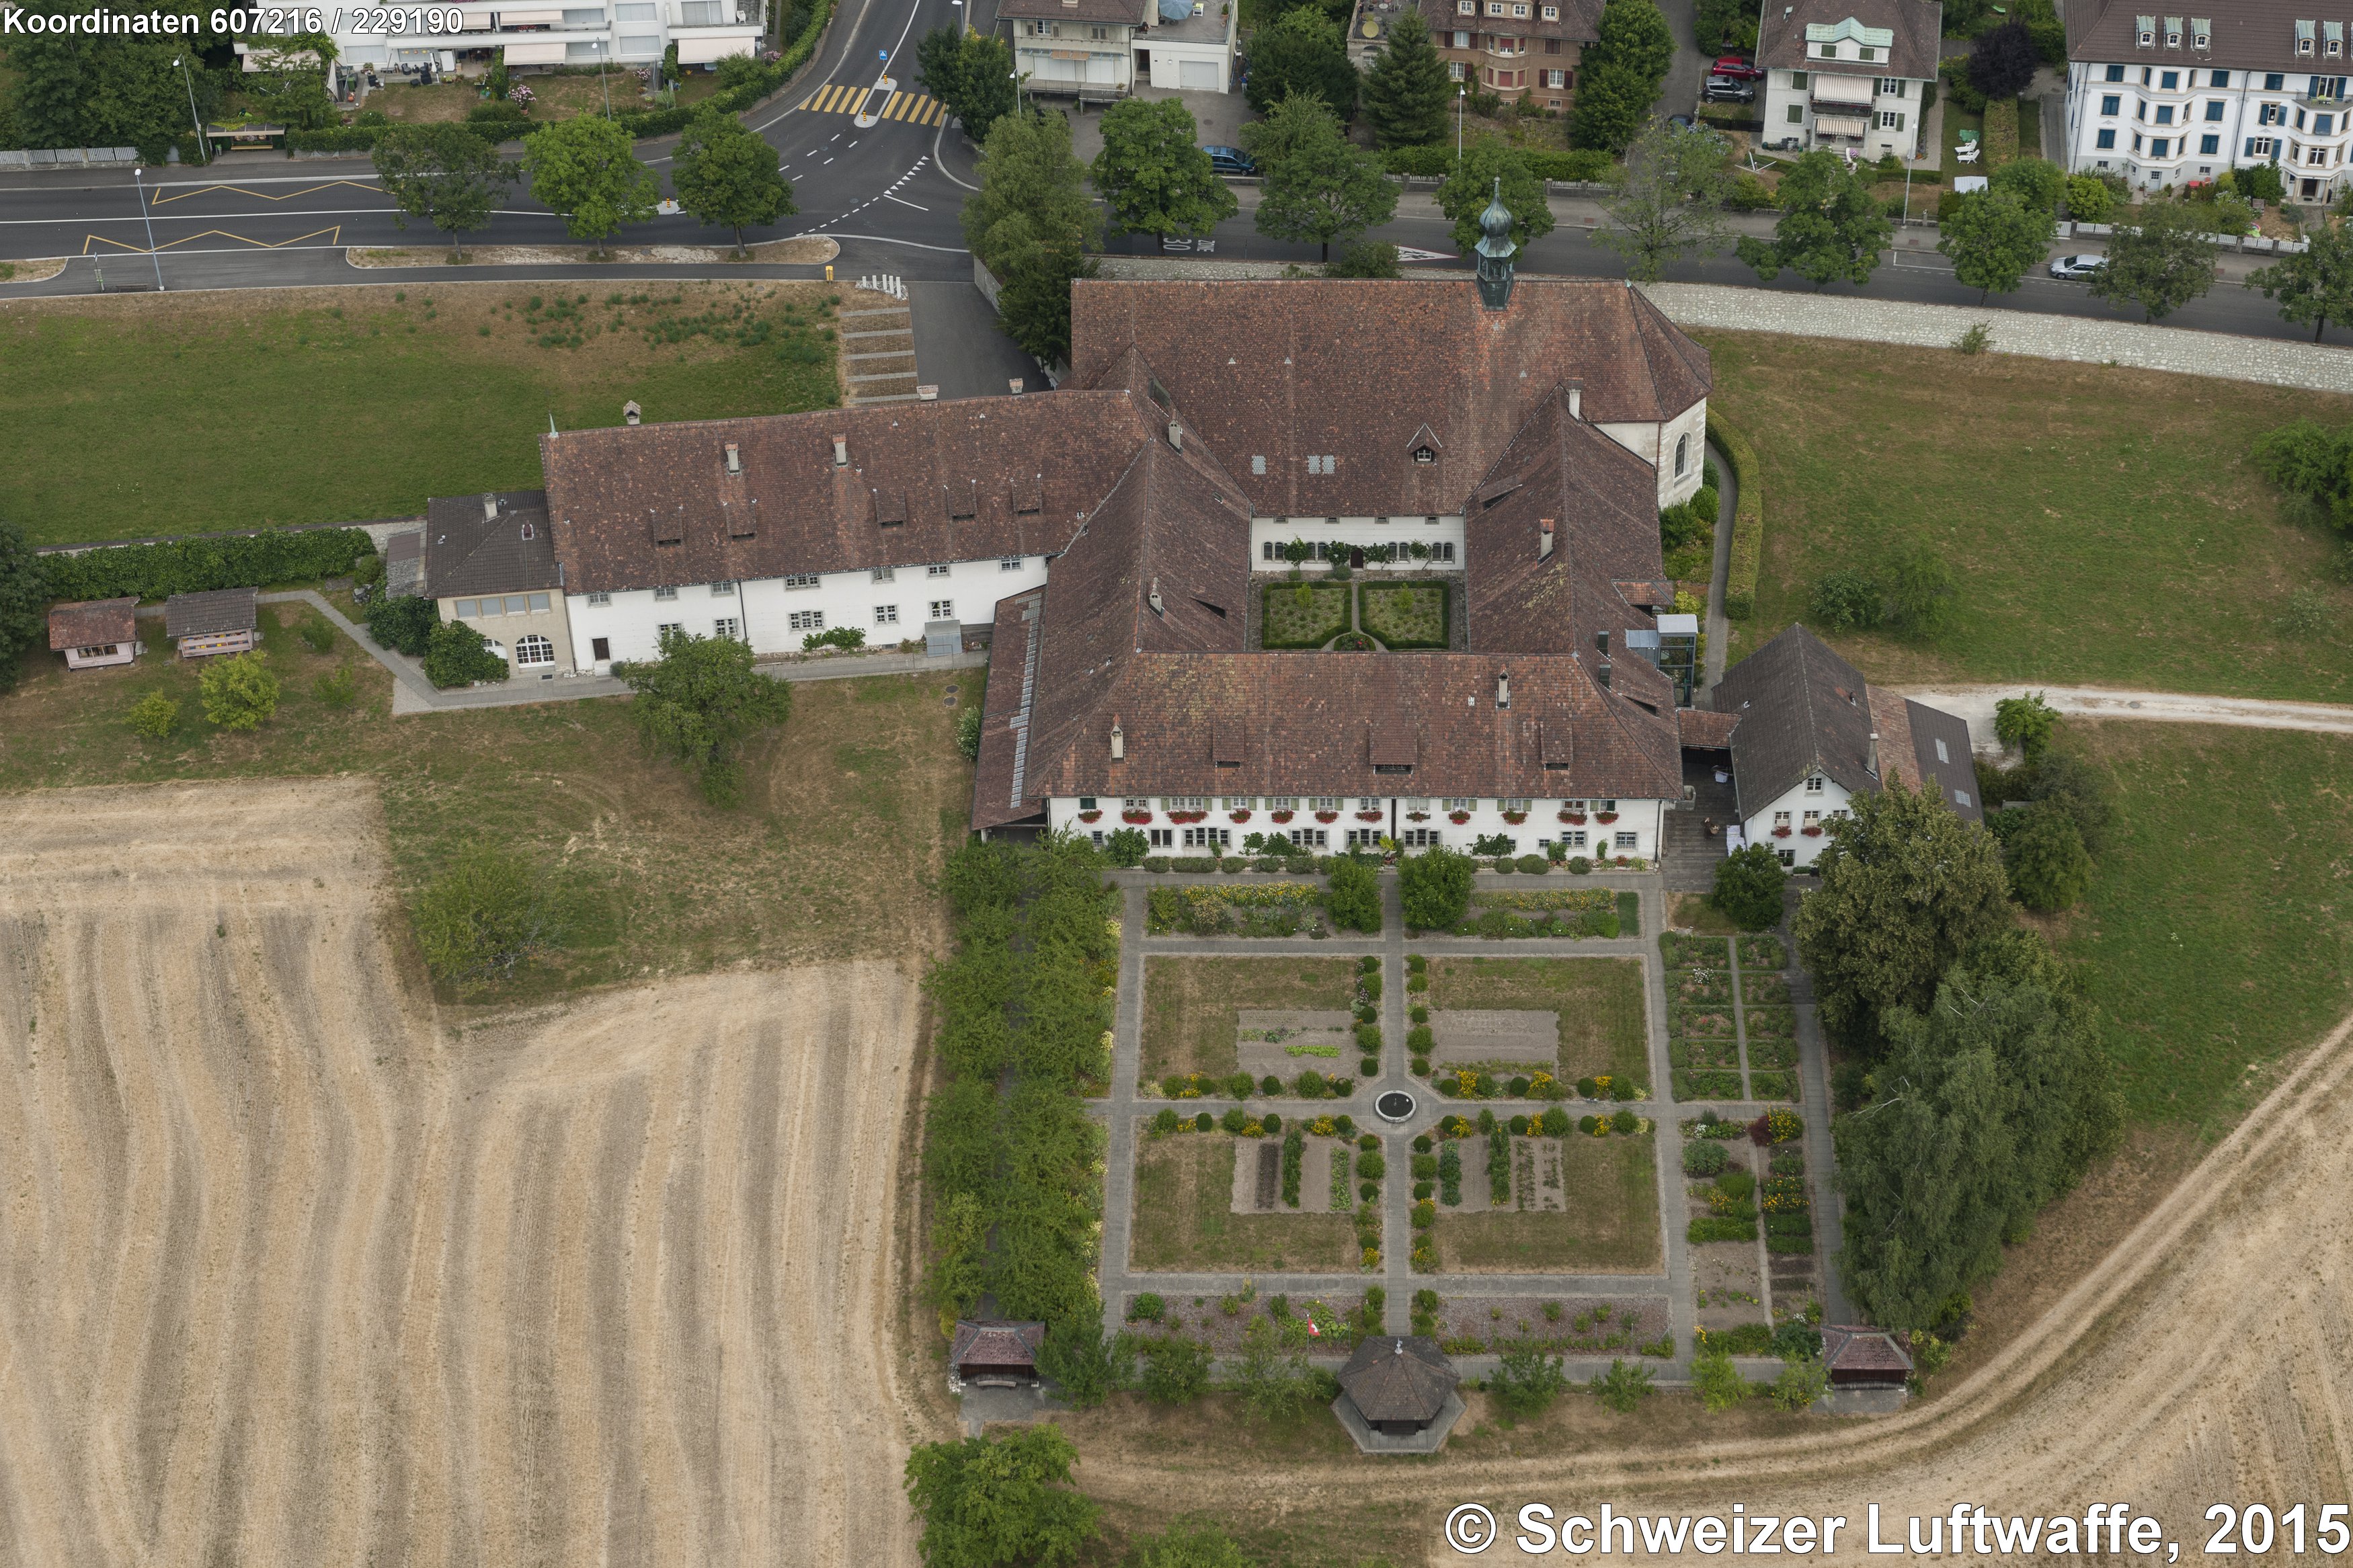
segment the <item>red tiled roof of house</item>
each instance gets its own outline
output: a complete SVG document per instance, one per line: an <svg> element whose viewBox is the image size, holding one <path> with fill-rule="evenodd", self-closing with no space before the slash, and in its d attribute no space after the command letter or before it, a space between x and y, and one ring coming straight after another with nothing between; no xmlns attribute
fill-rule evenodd
<svg viewBox="0 0 2353 1568"><path fill-rule="evenodd" d="M136 595L97 601L60 603L51 607L48 621L49 647L54 652L136 640L135 619Z"/></svg>
<svg viewBox="0 0 2353 1568"><path fill-rule="evenodd" d="M1877 1373L1900 1376L1913 1371L1913 1360L1888 1331L1860 1325L1827 1325L1822 1329L1824 1365L1833 1373Z"/></svg>
<svg viewBox="0 0 2353 1568"><path fill-rule="evenodd" d="M1738 713L1718 713L1700 709L1680 709L1676 715L1682 746L1712 749L1727 749L1739 721Z"/></svg>

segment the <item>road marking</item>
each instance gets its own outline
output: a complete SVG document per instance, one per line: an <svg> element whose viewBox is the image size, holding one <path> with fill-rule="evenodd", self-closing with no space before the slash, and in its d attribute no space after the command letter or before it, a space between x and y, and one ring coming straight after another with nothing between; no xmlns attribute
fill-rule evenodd
<svg viewBox="0 0 2353 1568"><path fill-rule="evenodd" d="M889 200L902 205L909 206L914 210L929 212L929 208L917 204L906 201L886 192L882 199Z"/></svg>
<svg viewBox="0 0 2353 1568"><path fill-rule="evenodd" d="M253 248L279 248L298 246L303 241L323 235L328 236L328 248L335 245L341 226L335 226L280 242L269 242L219 230L209 230L157 247L155 250L171 249L191 243L195 239L216 236L237 241ZM144 247L128 245L96 235L86 236L83 256L94 254L90 247L94 244L102 244L132 255L155 253Z"/></svg>
<svg viewBox="0 0 2353 1568"><path fill-rule="evenodd" d="M926 126L943 123L947 116L945 106L923 93L871 87L863 89L848 84L827 84L803 100L796 111L859 116L870 121L883 120ZM870 100L881 106L870 115L863 112Z"/></svg>
<svg viewBox="0 0 2353 1568"><path fill-rule="evenodd" d="M339 179L309 184L305 189L275 195L264 191L253 190L240 184L223 183L194 186L181 191L175 195L164 195L159 190L149 197L150 207L157 207L211 191L234 191L259 198L282 202L339 185L345 185L381 194L381 187L359 181Z"/></svg>

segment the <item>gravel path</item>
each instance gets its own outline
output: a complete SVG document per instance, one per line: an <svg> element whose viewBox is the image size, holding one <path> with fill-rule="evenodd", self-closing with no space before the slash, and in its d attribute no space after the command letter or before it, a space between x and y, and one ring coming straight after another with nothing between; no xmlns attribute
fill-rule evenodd
<svg viewBox="0 0 2353 1568"><path fill-rule="evenodd" d="M1995 704L1999 700L2033 690L2052 707L2064 715L2237 726L2353 735L2353 706L2086 687L2066 687L2018 684L1895 689L1905 695L1968 721L1977 750L1990 753L2000 749L1994 733Z"/></svg>

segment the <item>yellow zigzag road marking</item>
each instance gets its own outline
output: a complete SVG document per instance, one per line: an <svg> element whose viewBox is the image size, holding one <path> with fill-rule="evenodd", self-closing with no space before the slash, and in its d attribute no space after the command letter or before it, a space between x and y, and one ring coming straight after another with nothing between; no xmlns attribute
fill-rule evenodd
<svg viewBox="0 0 2353 1568"><path fill-rule="evenodd" d="M378 186L357 181L340 179L326 182L300 191L278 195L237 185L222 184L203 186L174 195L156 194L149 198L151 206L157 207L171 202L212 193L231 191L279 203L339 185L346 185L373 192L380 191Z"/></svg>
<svg viewBox="0 0 2353 1568"><path fill-rule="evenodd" d="M336 242L340 230L340 225L278 242L264 241L217 230L211 230L169 242L155 248L159 251L185 246L206 237L223 237L260 248L277 248L298 245L305 240L325 235L332 245ZM151 254L144 247L128 245L100 236L86 236L83 256L90 255L92 245L105 245L131 254Z"/></svg>

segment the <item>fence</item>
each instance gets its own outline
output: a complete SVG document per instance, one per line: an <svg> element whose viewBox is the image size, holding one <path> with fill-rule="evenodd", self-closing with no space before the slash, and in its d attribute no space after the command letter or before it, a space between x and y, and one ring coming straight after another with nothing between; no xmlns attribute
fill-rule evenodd
<svg viewBox="0 0 2353 1568"><path fill-rule="evenodd" d="M138 150L132 147L103 147L98 148L45 149L0 151L0 169L12 169L125 165L140 163Z"/></svg>

